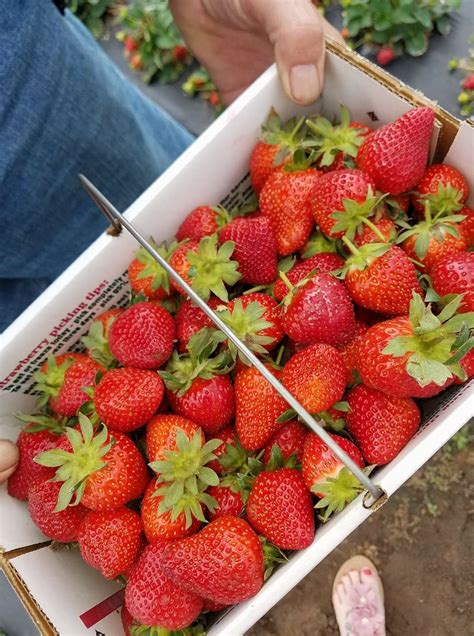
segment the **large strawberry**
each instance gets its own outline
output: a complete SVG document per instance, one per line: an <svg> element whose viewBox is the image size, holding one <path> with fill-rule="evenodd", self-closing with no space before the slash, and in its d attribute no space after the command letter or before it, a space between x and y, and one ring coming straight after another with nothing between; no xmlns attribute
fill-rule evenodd
<svg viewBox="0 0 474 636"><path fill-rule="evenodd" d="M256 531L261 534L279 548L286 550L302 549L310 545L314 539L315 527L314 514L311 496L306 487L299 470L288 468L279 469L260 473L257 477L250 493L246 508L247 518Z"/></svg>
<svg viewBox="0 0 474 636"><path fill-rule="evenodd" d="M315 506L319 509L326 509L323 514L323 519L327 520L333 512L339 512L363 490L363 486L352 474L320 438L316 434L311 432L306 437L303 455L302 470L303 478L307 488L321 500ZM364 467L364 460L357 446L347 439L337 435L331 434L332 438L360 468Z"/></svg>
<svg viewBox="0 0 474 636"><path fill-rule="evenodd" d="M397 455L413 436L419 428L421 418L419 410L413 399L392 397L363 385L358 385L351 390L347 398L350 409L345 415L347 429L358 445L367 463L383 465L389 462Z"/></svg>
<svg viewBox="0 0 474 636"><path fill-rule="evenodd" d="M252 285L267 285L274 281L277 275L277 253L275 240L270 221L267 217L260 216L253 218L239 217L227 224L219 233L219 243L223 244L228 241L234 242L235 246L232 258L238 262L238 270L241 275L241 282Z"/></svg>
<svg viewBox="0 0 474 636"><path fill-rule="evenodd" d="M55 507L58 499L61 483L50 481L37 481L30 488L28 494L28 505L30 517L38 528L49 538L55 541L64 542L68 543L76 540L78 535L79 529L88 511L83 505L70 506L58 512Z"/></svg>
<svg viewBox="0 0 474 636"><path fill-rule="evenodd" d="M427 164L435 116L433 110L426 107L412 109L396 120L383 126L369 135L359 148L356 159L357 167L368 174L375 182L377 188L383 192L396 195L407 191L416 186L423 175Z"/></svg>
<svg viewBox="0 0 474 636"><path fill-rule="evenodd" d="M172 543L165 547L162 563L165 572L182 590L225 604L234 604L253 596L259 591L263 584L263 557L261 544L257 536L246 521L237 517L225 516L214 520L193 536Z"/></svg>
<svg viewBox="0 0 474 636"><path fill-rule="evenodd" d="M346 370L345 365L338 351L332 346L325 344L315 344L293 355L283 368L281 378L283 384L306 409L313 413L325 411L342 399L346 385Z"/></svg>
<svg viewBox="0 0 474 636"><path fill-rule="evenodd" d="M172 511L158 512L164 497L155 494L158 487L157 478L153 478L150 482L145 492L141 505L141 516L144 530L147 540L151 543L157 540L176 540L194 534L198 530L201 525L201 521L195 517L193 517L189 526L187 526L185 514L182 512L175 517L177 518L172 518Z"/></svg>
<svg viewBox="0 0 474 636"><path fill-rule="evenodd" d="M185 239L199 241L206 236L210 236L216 232L229 221L229 216L225 209L219 206L198 206L189 213L179 227L176 233L176 239L181 242Z"/></svg>
<svg viewBox="0 0 474 636"><path fill-rule="evenodd" d="M150 300L161 300L168 297L171 291L169 275L148 251L144 248L140 248L136 253L128 268L128 276L131 287L135 294L142 294ZM168 247L165 242L158 246L151 238L150 243L155 250L167 261L178 245L175 241Z"/></svg>
<svg viewBox="0 0 474 636"><path fill-rule="evenodd" d="M279 316L279 309L275 300L266 294L259 292L255 292L236 297L228 304L227 309L219 313L220 317L245 344L253 351L258 354L263 354L275 348L284 336ZM238 352L232 343L228 343L231 353L236 356Z"/></svg>
<svg viewBox="0 0 474 636"><path fill-rule="evenodd" d="M295 285L305 278L314 273L330 273L342 268L344 264L344 260L335 253L325 252L320 252L300 262L298 262L286 273L286 279L293 285ZM273 288L273 295L278 302L282 301L288 293L288 286L283 278L279 278L276 282Z"/></svg>
<svg viewBox="0 0 474 636"><path fill-rule="evenodd" d="M36 382L36 390L42 393L36 404L41 407L48 404L54 413L69 417L74 416L80 407L89 399L83 389L94 385L98 372L104 370L101 366L84 354L68 353L57 356L51 356L34 375Z"/></svg>
<svg viewBox="0 0 474 636"><path fill-rule="evenodd" d="M284 460L288 459L293 455L298 463L302 461L304 442L308 431L304 425L297 420L292 420L282 425L280 429L275 433L265 446L262 461L266 464L270 461L272 450L274 446L278 447Z"/></svg>
<svg viewBox="0 0 474 636"><path fill-rule="evenodd" d="M129 432L147 423L154 415L162 402L164 391L163 382L157 373L150 370L124 367L110 370L103 375L94 393L94 404L96 412L102 422L116 431Z"/></svg>
<svg viewBox="0 0 474 636"><path fill-rule="evenodd" d="M338 124L333 124L327 119L320 115L307 119L306 125L312 134L311 138L305 142L305 147L311 148L317 159L317 165L319 169L325 172L346 167L346 163L352 166L357 153L358 149L366 137L372 130L359 122L351 122L349 110L341 104Z"/></svg>
<svg viewBox="0 0 474 636"><path fill-rule="evenodd" d="M158 540L145 548L139 559L132 570L125 592L125 605L133 618L147 625L158 625L163 629L178 630L186 627L195 620L200 613L203 605L203 600L198 596L183 589L170 580L164 571L163 562L164 552L168 544L164 541Z"/></svg>
<svg viewBox="0 0 474 636"><path fill-rule="evenodd" d="M173 350L173 342L176 336L176 330L174 320L166 310L152 302L139 302L131 306L115 319L109 331L109 343L110 349L115 358L124 366L135 367L143 369L156 369L160 367L168 360Z"/></svg>
<svg viewBox="0 0 474 636"><path fill-rule="evenodd" d="M297 120L291 119L283 126L277 113L272 111L262 128L260 139L254 148L250 160L250 176L253 189L259 194L270 175L280 168L284 164L291 160L301 141L301 136L300 132L304 119Z"/></svg>
<svg viewBox="0 0 474 636"><path fill-rule="evenodd" d="M180 353L185 352L188 343L192 336L204 328L208 328L213 326L212 320L197 306L191 300L187 299L182 301L175 316L178 342L178 349ZM219 307L225 307L221 300L212 295L207 304L215 311Z"/></svg>
<svg viewBox="0 0 474 636"><path fill-rule="evenodd" d="M59 441L59 436L64 432L65 420L57 420L46 415L23 416L18 417L27 424L20 433L16 442L19 452L19 459L16 471L8 478L8 492L11 496L21 500L27 500L29 488L38 481L46 481L54 476L54 469L40 465L33 460L39 453L56 447Z"/></svg>
<svg viewBox="0 0 474 636"><path fill-rule="evenodd" d="M446 295L455 294L463 294L462 303L457 312L474 312L474 253L470 252L462 252L455 254L451 254L436 262L430 271L431 282L436 293L441 297Z"/></svg>
<svg viewBox="0 0 474 636"><path fill-rule="evenodd" d="M89 419L80 412L79 417L80 426L76 428L68 428L56 448L39 454L35 461L44 466L56 468L55 482L62 482L55 510L64 510L70 503L77 504L81 502L85 507L95 510L113 510L140 496L144 491L149 479L145 463L138 449L129 437L123 433L109 431L104 425L95 435Z"/></svg>
<svg viewBox="0 0 474 636"><path fill-rule="evenodd" d="M292 171L284 169L277 171L268 178L261 192L259 206L262 214L270 219L277 246L278 253L285 256L302 248L310 236L314 223L310 207L310 193L320 176L319 172L311 167Z"/></svg>
<svg viewBox="0 0 474 636"><path fill-rule="evenodd" d="M236 411L235 422L237 434L242 445L247 451L254 451L262 448L282 425L277 419L288 409L286 402L260 373L252 367L248 367L239 372L234 382L236 405ZM279 379L280 372L269 367L267 368Z"/></svg>
<svg viewBox="0 0 474 636"><path fill-rule="evenodd" d="M324 343L334 345L344 345L352 339L355 328L354 308L350 297L343 283L330 274L317 273L308 280L304 279L297 284L285 298L284 303L285 307L281 317L281 321L286 334L295 342L303 344Z"/></svg>
<svg viewBox="0 0 474 636"><path fill-rule="evenodd" d="M435 395L452 383L457 376L464 377L458 358L462 359L469 347L469 329L474 327L474 313L456 313L463 297L457 297L446 306L438 316L434 315L429 305L426 307L419 295L414 295L410 307L410 315L391 319L374 325L364 334L359 344L357 368L365 385L399 398L413 397L423 398Z"/></svg>
<svg viewBox="0 0 474 636"><path fill-rule="evenodd" d="M414 265L402 249L397 246L381 243L370 243L358 248L344 237L344 241L351 251L351 255L347 260L344 268L345 276L345 284L353 301L366 309L388 315L406 315L409 310L410 301L414 293L421 293L416 270Z"/></svg>
<svg viewBox="0 0 474 636"><path fill-rule="evenodd" d="M116 363L115 359L110 350L108 339L110 327L117 316L123 312L123 308L112 308L96 316L90 325L88 333L81 338L81 342L87 347L87 355L105 368L110 368Z"/></svg>
<svg viewBox="0 0 474 636"><path fill-rule="evenodd" d="M175 351L161 375L166 384L168 401L173 411L178 414L191 419L202 427L207 434L216 432L231 422L234 414L234 390L228 374L233 366L229 353L226 349L214 355L216 349L222 341L223 333L208 329L203 329L190 339L187 347L188 353L180 355Z"/></svg>
<svg viewBox="0 0 474 636"><path fill-rule="evenodd" d="M375 193L376 189L374 181L366 174L359 170L351 169L343 169L334 171L321 176L315 184L311 192L310 198L312 214L317 223L326 236L335 239L347 235L352 241L359 226L364 223L373 225L369 218L375 213L379 200Z"/></svg>
<svg viewBox="0 0 474 636"><path fill-rule="evenodd" d="M217 246L218 239L216 234L202 238L199 242L194 240L185 243L174 252L170 259L170 264L203 300L208 300L212 293L226 303L229 296L225 285L233 285L242 277L237 270L238 264L236 260L230 260L234 250L234 242L228 241L219 247ZM184 289L172 280L172 285L179 293L184 294Z"/></svg>
<svg viewBox="0 0 474 636"><path fill-rule="evenodd" d="M90 511L86 516L78 532L78 542L82 558L87 564L101 572L102 576L108 579L114 579L129 570L138 555L142 539L142 525L139 513L124 507L111 511Z"/></svg>
<svg viewBox="0 0 474 636"><path fill-rule="evenodd" d="M433 164L427 168L412 195L412 203L415 210L419 215L423 216L427 202L429 202L432 214L442 213L443 214L451 214L460 210L467 198L469 191L468 183L465 178L457 169L447 164Z"/></svg>

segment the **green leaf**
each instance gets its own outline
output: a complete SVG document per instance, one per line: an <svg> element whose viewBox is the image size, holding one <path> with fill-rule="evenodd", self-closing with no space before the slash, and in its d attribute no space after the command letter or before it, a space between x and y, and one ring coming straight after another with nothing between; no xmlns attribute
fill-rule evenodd
<svg viewBox="0 0 474 636"><path fill-rule="evenodd" d="M410 35L405 38L405 48L408 54L415 56L421 56L427 51L428 47L428 36L421 31L413 31Z"/></svg>

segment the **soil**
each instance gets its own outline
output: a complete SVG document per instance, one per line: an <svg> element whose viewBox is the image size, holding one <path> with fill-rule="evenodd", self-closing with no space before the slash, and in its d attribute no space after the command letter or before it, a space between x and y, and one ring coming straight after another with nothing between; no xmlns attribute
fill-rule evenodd
<svg viewBox="0 0 474 636"><path fill-rule="evenodd" d="M472 567L474 552L473 516L474 512L474 440L472 421L376 513L332 553L324 561L248 632L246 636L337 636L339 632L333 614L330 593L334 576L342 563L354 554L364 554L373 560L381 575L385 591L387 632L388 636L474 636L474 610L472 604L474 585L474 571Z"/></svg>

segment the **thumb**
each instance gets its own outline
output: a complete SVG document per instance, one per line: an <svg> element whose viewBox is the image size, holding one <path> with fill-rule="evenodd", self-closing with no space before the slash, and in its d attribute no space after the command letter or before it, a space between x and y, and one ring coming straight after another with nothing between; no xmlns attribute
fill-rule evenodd
<svg viewBox="0 0 474 636"><path fill-rule="evenodd" d="M247 0L247 7L254 15L256 20L261 23L274 47L275 58L282 83L287 96L298 104L306 105L315 101L322 91L324 79L324 35L328 34L335 38L340 37L336 30L328 24L310 0Z"/></svg>
<svg viewBox="0 0 474 636"><path fill-rule="evenodd" d="M0 484L4 482L14 471L17 465L19 454L17 446L10 441L2 439L0 439Z"/></svg>

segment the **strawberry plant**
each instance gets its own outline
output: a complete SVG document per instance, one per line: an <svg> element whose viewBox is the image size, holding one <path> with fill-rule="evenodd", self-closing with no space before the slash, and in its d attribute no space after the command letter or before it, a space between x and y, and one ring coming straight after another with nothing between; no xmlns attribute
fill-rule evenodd
<svg viewBox="0 0 474 636"><path fill-rule="evenodd" d="M200 69L190 74L182 85L182 89L185 94L193 97L198 96L208 102L219 113L224 110L220 95L209 74L205 68L201 67Z"/></svg>
<svg viewBox="0 0 474 636"><path fill-rule="evenodd" d="M450 14L460 7L461 0L339 0L343 9L344 29L350 44L355 49L365 44L376 53L378 64L385 65L404 53L414 56L423 55L427 50L430 35L435 31L446 36L451 29Z"/></svg>
<svg viewBox="0 0 474 636"><path fill-rule="evenodd" d="M470 48L467 57L459 59L457 57L450 60L448 67L451 72L458 70L462 71L464 76L460 83L462 90L458 95L458 102L460 106L460 112L463 117L471 117L474 113L474 48ZM472 45L474 45L474 35L472 35L470 39Z"/></svg>
<svg viewBox="0 0 474 636"><path fill-rule="evenodd" d="M66 7L79 18L93 34L95 38L99 39L103 35L104 20L111 7L116 4L116 0L66 0Z"/></svg>
<svg viewBox="0 0 474 636"><path fill-rule="evenodd" d="M163 83L170 83L176 81L193 58L186 46L174 22L173 17L169 9L167 0L135 0L132 4L119 8L117 22L123 26L123 30L119 31L115 36L124 44L124 53L127 58L132 69L142 72L143 80L147 83L157 79Z"/></svg>

